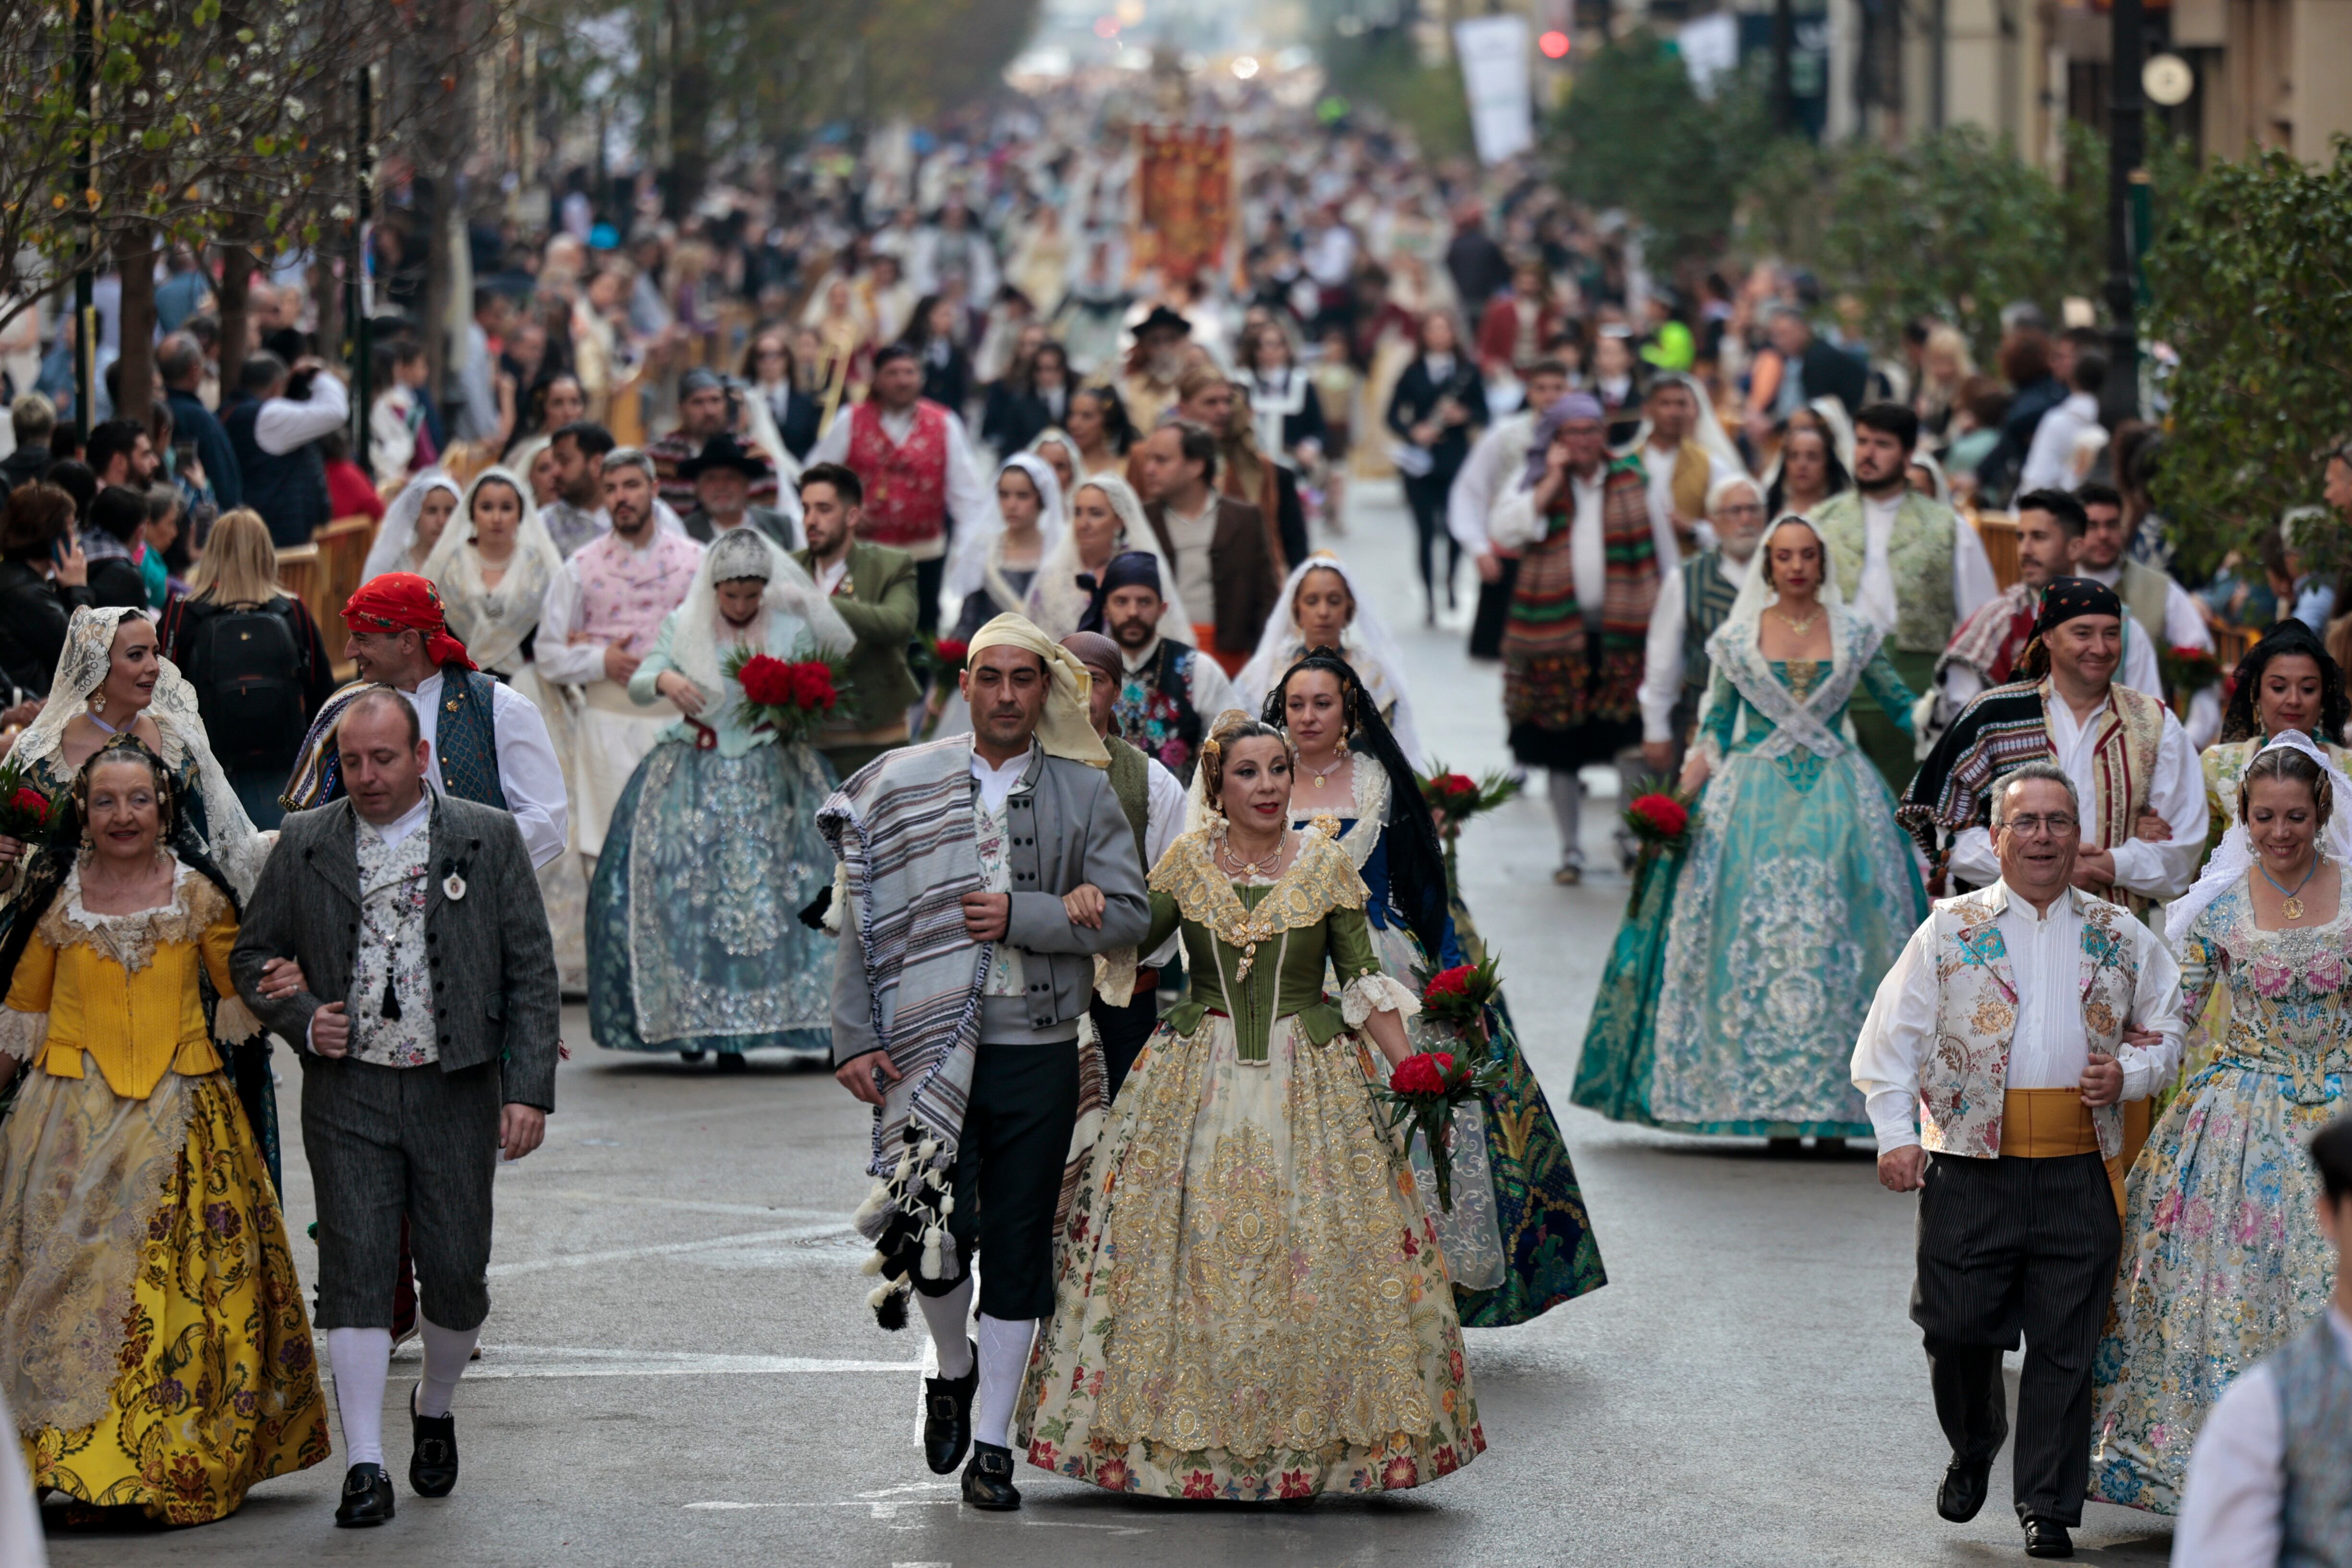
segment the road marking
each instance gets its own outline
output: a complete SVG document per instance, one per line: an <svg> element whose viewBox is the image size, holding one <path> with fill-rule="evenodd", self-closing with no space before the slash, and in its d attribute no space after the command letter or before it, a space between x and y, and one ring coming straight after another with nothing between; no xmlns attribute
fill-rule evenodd
<svg viewBox="0 0 2352 1568"><path fill-rule="evenodd" d="M562 1378L697 1375L772 1375L849 1373L913 1373L920 1369L918 1362L795 1356L766 1356L691 1352L634 1351L602 1348L497 1345L487 1349L484 1361L467 1369L467 1380L509 1378Z"/></svg>
<svg viewBox="0 0 2352 1568"><path fill-rule="evenodd" d="M845 1220L835 1219L827 1223L801 1226L787 1229L744 1233L687 1242L657 1244L593 1252L566 1254L551 1258L490 1266L488 1271L489 1278L507 1278L560 1268L572 1268L704 1251L738 1248L763 1243L798 1241L855 1233Z"/></svg>
<svg viewBox="0 0 2352 1568"><path fill-rule="evenodd" d="M688 1511L745 1511L838 1509L865 1509L870 1519L879 1521L895 1521L900 1510L910 1507L961 1507L961 1497L916 1498L892 1495L915 1490L960 1489L959 1482L926 1482L859 1493L851 1498L823 1501L746 1501L717 1500L690 1502L681 1506ZM1154 1526L1040 1520L1024 1512L1013 1521L1029 1528L1070 1528L1129 1536L1153 1532ZM894 1563L892 1568L952 1568L952 1563Z"/></svg>
<svg viewBox="0 0 2352 1568"><path fill-rule="evenodd" d="M531 1188L517 1195L532 1199L546 1198L624 1205L657 1207L685 1211L742 1215L775 1220L817 1221L832 1217L845 1229L849 1225L845 1212L781 1206L605 1193L576 1188Z"/></svg>

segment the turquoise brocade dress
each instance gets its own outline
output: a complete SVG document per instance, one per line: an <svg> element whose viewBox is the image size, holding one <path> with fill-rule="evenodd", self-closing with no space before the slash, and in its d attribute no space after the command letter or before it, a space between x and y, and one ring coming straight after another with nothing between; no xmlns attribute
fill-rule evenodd
<svg viewBox="0 0 2352 1568"><path fill-rule="evenodd" d="M834 942L798 916L831 885L835 859L815 827L816 812L836 784L829 767L810 746L747 729L737 716L744 696L738 682L725 677L697 719L674 723L638 766L619 797L588 894L589 1019L593 1038L604 1048L644 1052L740 1052L772 1047L829 1058ZM650 703L658 674L672 668L673 636L693 602L665 618L655 648L631 679L632 698ZM797 617L771 609L765 651L783 659L805 657L806 629Z"/></svg>
<svg viewBox="0 0 2352 1568"><path fill-rule="evenodd" d="M1716 666L1702 734L1721 757L1701 795L1685 849L1645 865L1595 1001L1572 1100L1612 1118L1691 1132L1728 1135L1862 1137L1872 1130L1848 1064L1875 988L1927 912L1925 893L1883 779L1843 731L1845 705L1859 684L1904 725L1913 700L1869 625L1838 610L1832 620L1839 657L1831 661L1764 661L1752 626L1727 625L1709 644Z"/></svg>

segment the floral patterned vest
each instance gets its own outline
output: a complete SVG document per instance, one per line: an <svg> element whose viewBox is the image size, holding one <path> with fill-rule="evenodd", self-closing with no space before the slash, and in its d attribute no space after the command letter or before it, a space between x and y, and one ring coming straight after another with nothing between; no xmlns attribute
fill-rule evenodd
<svg viewBox="0 0 2352 1568"><path fill-rule="evenodd" d="M916 403L914 426L904 444L894 444L882 427L879 409L871 400L853 406L846 466L858 475L865 490L859 536L872 542L901 549L939 538L945 529L948 427L945 409L926 400Z"/></svg>
<svg viewBox="0 0 2352 1568"><path fill-rule="evenodd" d="M2352 1447L2347 1447L2347 1434L2352 1432L2352 1373L2325 1310L2319 1320L2276 1352L2269 1362L2280 1401L2286 1481L2282 1503L2282 1568L2339 1568L2352 1562Z"/></svg>
<svg viewBox="0 0 2352 1568"><path fill-rule="evenodd" d="M1958 625L1952 564L1958 521L1950 510L1917 495L1906 495L1897 508L1888 544L1888 560L1896 605L1896 619L1888 637L1892 649L1933 655L1942 652ZM1850 600L1858 594L1866 557L1866 530L1863 500L1858 491L1847 490L1822 502L1810 515L1829 546L1840 585Z"/></svg>
<svg viewBox="0 0 2352 1568"><path fill-rule="evenodd" d="M1938 989L1937 1043L1921 1069L1922 1142L1930 1152L1990 1159L2000 1154L2002 1111L2018 995L2011 964L1997 921L2010 896L2004 885L1936 901L1930 913ZM2125 909L2070 889L2067 894L2083 921L2080 985L2085 1029L2092 1049L2115 1053L2138 983L2137 952ZM2123 1147L2123 1121L2118 1105L2095 1108L2093 1117L2103 1155L2113 1159Z"/></svg>
<svg viewBox="0 0 2352 1568"><path fill-rule="evenodd" d="M573 629L598 642L618 643L641 658L652 651L662 620L685 599L700 562L700 546L682 535L656 529L651 545L636 550L610 531L586 545L573 558L583 591L579 623Z"/></svg>

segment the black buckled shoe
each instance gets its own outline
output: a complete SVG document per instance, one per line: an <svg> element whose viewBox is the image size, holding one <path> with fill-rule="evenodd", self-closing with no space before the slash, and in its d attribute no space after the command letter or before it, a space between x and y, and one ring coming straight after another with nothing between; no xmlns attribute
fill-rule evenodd
<svg viewBox="0 0 2352 1568"><path fill-rule="evenodd" d="M2030 1518L2023 1521L2026 1555L2035 1558L2072 1558L2074 1551L2068 1528L2056 1521L2040 1518Z"/></svg>
<svg viewBox="0 0 2352 1568"><path fill-rule="evenodd" d="M382 1525L394 1518L395 1507L393 1485L383 1468L377 1463L353 1464L347 1472L335 1518L337 1527L363 1527Z"/></svg>
<svg viewBox="0 0 2352 1568"><path fill-rule="evenodd" d="M408 1474L413 1490L420 1497L435 1499L445 1497L454 1490L459 1473L459 1457L455 1436L454 1414L437 1417L428 1417L416 1413L416 1400L422 1386L412 1394L413 1453Z"/></svg>
<svg viewBox="0 0 2352 1568"><path fill-rule="evenodd" d="M971 1367L962 1378L925 1378L923 1443L927 1465L935 1475L953 1474L965 1457L971 1435L971 1410L978 1384L977 1347L973 1344Z"/></svg>
<svg viewBox="0 0 2352 1568"><path fill-rule="evenodd" d="M1017 1510L1021 1505L1021 1496L1013 1482L1013 1464L1010 1449L983 1442L973 1443L972 1455L961 1479L963 1502L984 1510L1002 1511Z"/></svg>
<svg viewBox="0 0 2352 1568"><path fill-rule="evenodd" d="M1969 1522L1979 1512L1987 1496L1990 1460L1968 1462L1956 1458L1949 1464L1938 1491L1937 1510L1943 1519L1957 1523Z"/></svg>

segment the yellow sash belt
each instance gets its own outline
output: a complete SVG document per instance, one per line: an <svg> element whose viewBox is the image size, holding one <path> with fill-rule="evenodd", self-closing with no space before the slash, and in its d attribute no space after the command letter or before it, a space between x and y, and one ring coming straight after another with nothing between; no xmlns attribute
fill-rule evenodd
<svg viewBox="0 0 2352 1568"><path fill-rule="evenodd" d="M2099 1142L2090 1109L2083 1104L2079 1089L2070 1087L2035 1089L2011 1089L2005 1091L2000 1148L2001 1157L2045 1159L2099 1152Z"/></svg>

